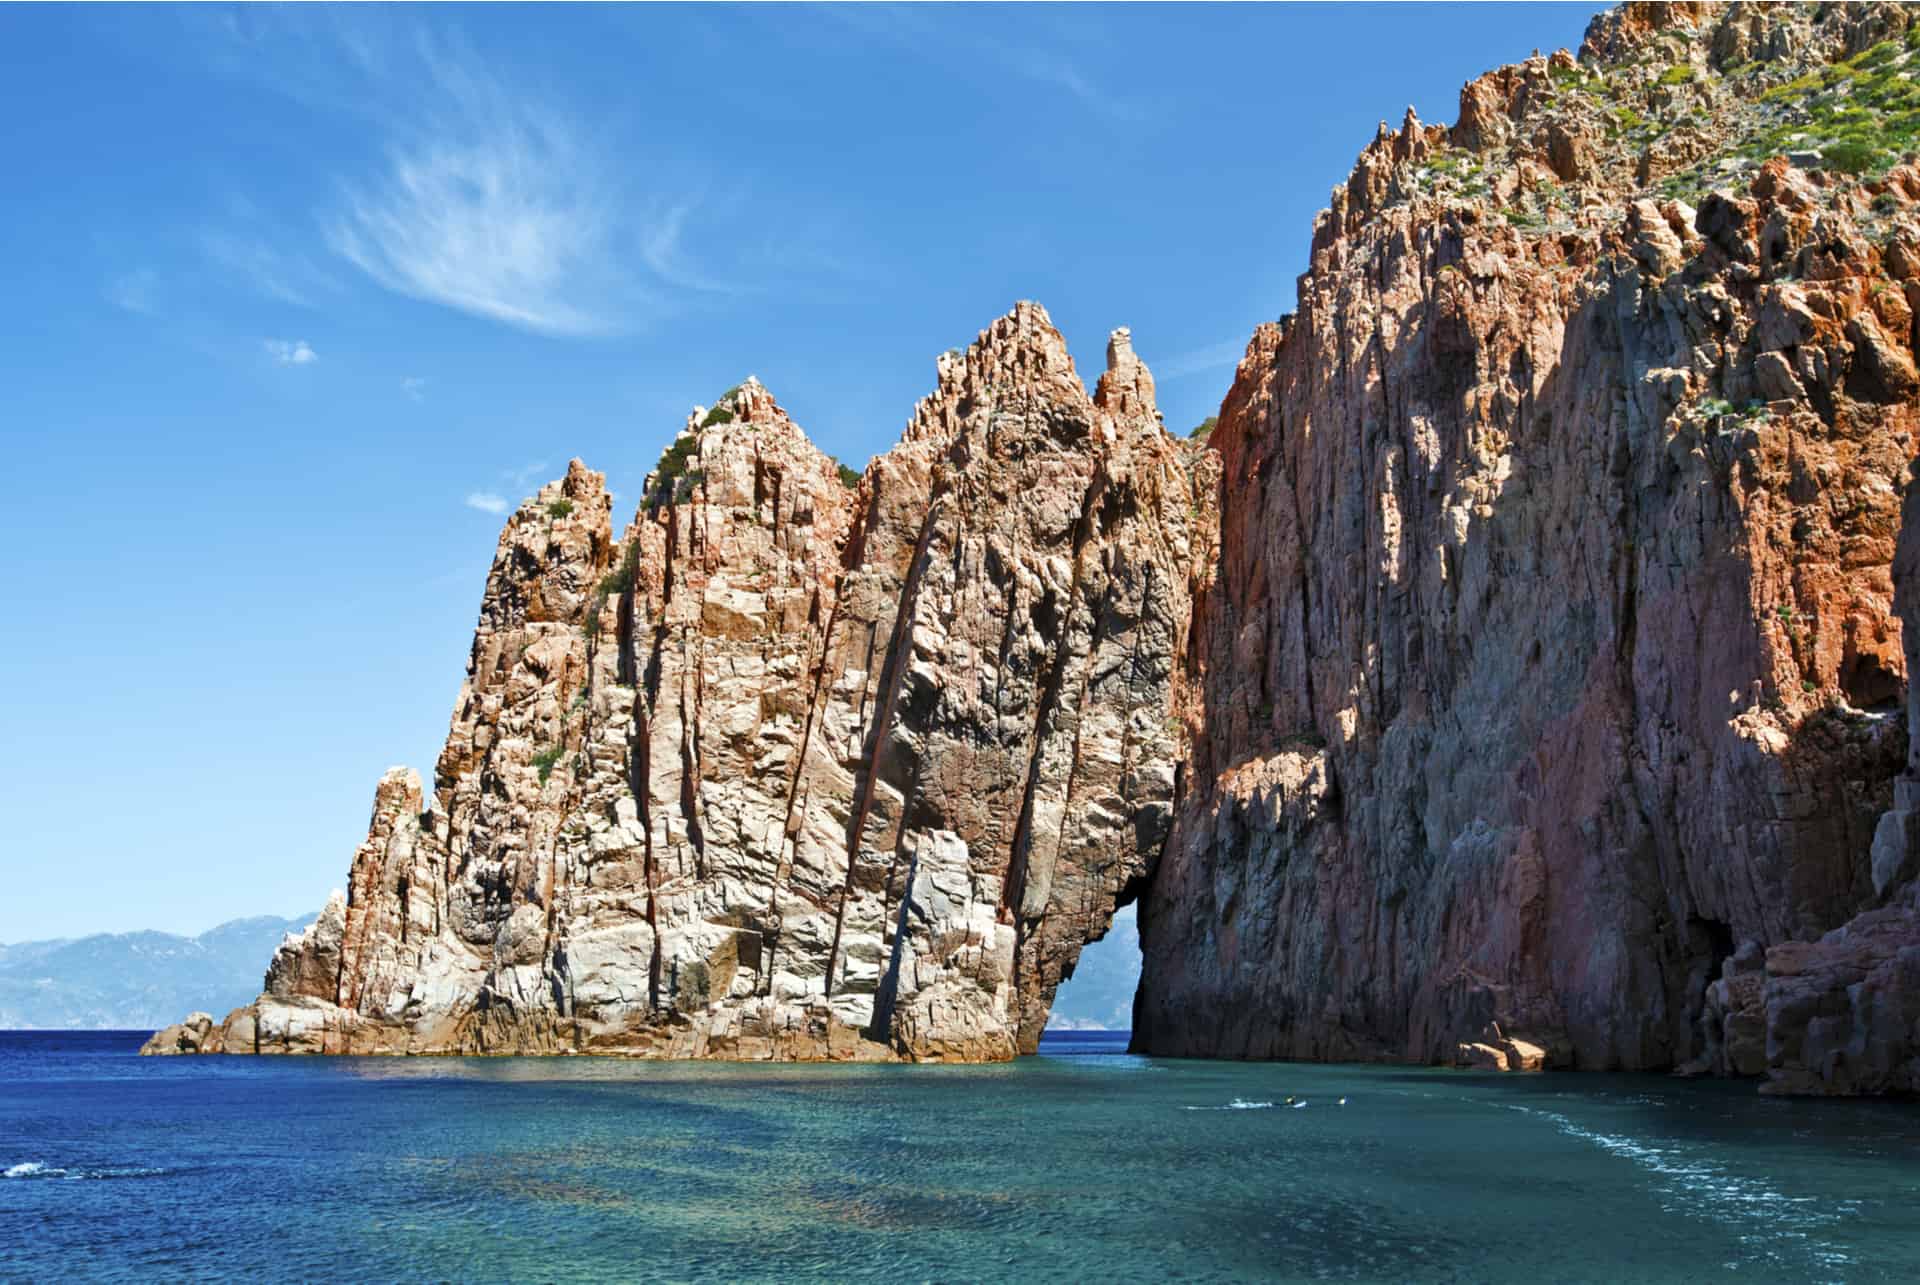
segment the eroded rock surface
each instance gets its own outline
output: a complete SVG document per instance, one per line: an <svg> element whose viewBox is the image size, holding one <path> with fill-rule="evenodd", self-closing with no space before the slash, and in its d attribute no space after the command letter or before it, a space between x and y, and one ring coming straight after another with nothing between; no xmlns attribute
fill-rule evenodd
<svg viewBox="0 0 1920 1285"><path fill-rule="evenodd" d="M651 479L636 518L616 542L603 478L577 463L509 518L488 582L471 662L431 795L404 769L385 776L345 894L274 957L262 998L193 1042L234 1052L610 1052L678 1057L1000 1059L1035 1047L1056 985L1145 879L1171 825L1181 730L1169 718L1173 662L1187 628L1192 499L1178 445L1159 428L1150 375L1119 331L1091 396L1043 310L1025 303L938 365L938 389L917 408L902 443L854 477L810 444L764 388L750 381L692 418Z"/></svg>
<svg viewBox="0 0 1920 1285"><path fill-rule="evenodd" d="M159 1030L145 1042L139 1052L144 1056L168 1056L222 1051L219 1045L222 1030L206 1012L196 1012L189 1015L181 1022Z"/></svg>
<svg viewBox="0 0 1920 1285"><path fill-rule="evenodd" d="M939 368L901 443L855 478L818 452L756 382L693 415L617 540L602 479L578 464L509 520L488 584L468 677L431 792L405 770L385 777L346 893L276 956L255 1006L160 1033L156 1051L589 1052L752 1058L1003 1058L1035 1047L1054 989L1120 902L1143 898L1135 1046L1160 1053L1763 1075L1774 1092L1920 1092L1920 757L1908 757L1920 518L1907 494L1920 423L1920 172L1900 159L1920 131L1920 37L1899 5L1631 4L1596 18L1583 47L1492 71L1463 88L1455 125L1383 124L1316 226L1296 312L1254 334L1210 439L1176 443L1158 427L1151 377L1120 331L1090 395L1041 309L1023 304Z"/></svg>
<svg viewBox="0 0 1920 1285"><path fill-rule="evenodd" d="M1768 1075L1761 1091L1792 1094L1920 1094L1920 881L1920 834L1916 834L1916 808L1920 808L1920 746L1911 743L1905 771L1895 779L1893 807L1882 815L1871 846L1870 867L1877 904L1816 940L1777 942L1765 952L1764 971L1728 981L1746 983L1745 993L1725 998L1728 1058L1731 1073ZM1895 568L1896 591L1910 674L1920 651L1920 490L1908 491ZM1910 685L1905 709L1909 728L1920 715ZM1737 1024L1744 1038L1738 1045L1731 1036Z"/></svg>
<svg viewBox="0 0 1920 1285"><path fill-rule="evenodd" d="M1908 753L1900 702L1908 670L1890 572L1916 430L1912 264L1920 175L1905 167L1867 179L1760 157L1793 111L1817 135L1822 92L1906 93L1905 14L1890 7L1626 6L1596 20L1580 60L1563 53L1495 71L1464 89L1456 126L1383 128L1320 223L1295 314L1255 334L1209 443L1220 454L1220 557L1202 589L1182 678L1195 747L1179 819L1140 919L1146 967L1135 1019L1135 1046L1160 1053L1650 1069L1692 1064L1812 1088L1807 1066L1849 1040L1877 1066L1910 1057L1905 912L1871 909L1910 871L1893 781Z"/></svg>

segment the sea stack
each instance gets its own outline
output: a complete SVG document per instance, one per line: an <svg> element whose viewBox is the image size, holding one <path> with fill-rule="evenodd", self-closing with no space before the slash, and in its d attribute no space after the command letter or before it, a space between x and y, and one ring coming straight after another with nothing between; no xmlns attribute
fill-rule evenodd
<svg viewBox="0 0 1920 1285"><path fill-rule="evenodd" d="M1182 732L1168 717L1174 661L1185 639L1193 503L1179 445L1159 427L1150 373L1118 333L1110 369L1090 396L1044 309L1024 302L938 365L938 387L915 409L903 441L856 476L814 447L764 388L750 380L693 414L652 475L633 521L614 538L604 478L578 463L510 516L489 577L467 676L430 796L411 771L388 773L343 895L274 958L261 999L192 1043L199 1052L588 1053L755 1059L1004 1059L1035 1049L1056 985L1148 876L1171 824Z"/></svg>

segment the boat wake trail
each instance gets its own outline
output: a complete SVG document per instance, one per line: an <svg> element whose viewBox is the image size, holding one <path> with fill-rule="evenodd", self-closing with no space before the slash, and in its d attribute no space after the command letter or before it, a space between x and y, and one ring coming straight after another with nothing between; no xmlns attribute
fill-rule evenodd
<svg viewBox="0 0 1920 1285"><path fill-rule="evenodd" d="M32 1179L78 1181L154 1177L164 1175L168 1170L156 1167L67 1168L47 1165L41 1162L25 1162L13 1165L0 1172L0 1178L13 1180Z"/></svg>
<svg viewBox="0 0 1920 1285"><path fill-rule="evenodd" d="M1558 1112L1505 1103L1511 1109L1548 1121L1563 1133L1637 1165L1660 1179L1661 1205L1670 1212L1711 1219L1732 1229L1756 1262L1800 1272L1841 1271L1853 1261L1845 1249L1820 1234L1859 1212L1859 1201L1833 1201L1783 1193L1764 1180L1734 1173L1724 1164L1707 1159L1668 1139L1642 1139L1585 1128Z"/></svg>

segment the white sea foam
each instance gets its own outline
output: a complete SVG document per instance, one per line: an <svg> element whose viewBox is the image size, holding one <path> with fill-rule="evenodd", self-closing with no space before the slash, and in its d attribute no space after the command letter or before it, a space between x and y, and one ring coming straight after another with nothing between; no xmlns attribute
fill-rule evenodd
<svg viewBox="0 0 1920 1285"><path fill-rule="evenodd" d="M1251 1101L1237 1098L1222 1106L1187 1106L1182 1109L1193 1111L1242 1110L1265 1109L1272 1108L1275 1104L1269 1101Z"/></svg>
<svg viewBox="0 0 1920 1285"><path fill-rule="evenodd" d="M1857 1200L1824 1200L1809 1196L1789 1196L1763 1181L1730 1173L1724 1166L1689 1152L1665 1139L1638 1139L1586 1129L1558 1112L1506 1103L1510 1109L1547 1120L1565 1134L1590 1143L1665 1180L1663 1206L1668 1212L1709 1217L1734 1229L1756 1257L1776 1265L1784 1265L1783 1249L1802 1248L1814 1265L1832 1270L1852 1261L1842 1247L1816 1237L1818 1233L1860 1212Z"/></svg>
<svg viewBox="0 0 1920 1285"><path fill-rule="evenodd" d="M25 1162L13 1165L0 1173L0 1177L7 1179L59 1179L74 1181L162 1176L167 1170L155 1167L114 1167L95 1169L72 1169L50 1166L40 1162Z"/></svg>

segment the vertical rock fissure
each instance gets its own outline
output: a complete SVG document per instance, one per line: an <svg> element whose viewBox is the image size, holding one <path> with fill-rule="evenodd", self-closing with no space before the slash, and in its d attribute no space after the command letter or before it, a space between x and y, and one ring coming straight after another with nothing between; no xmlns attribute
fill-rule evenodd
<svg viewBox="0 0 1920 1285"><path fill-rule="evenodd" d="M1035 722L1035 730L1023 790L1022 804L1012 843L1010 868L1003 889L1002 909L1011 910L1016 931L1016 969L1024 946L1027 917L1023 910L1029 866L1035 796L1040 779L1047 739L1054 724L1073 649L1063 642L1042 685ZM1083 498L1081 515L1076 523L1073 539L1073 568L1063 620L1068 619L1078 598L1083 572L1084 547L1091 536L1095 507L1106 482L1104 472L1097 469Z"/></svg>
<svg viewBox="0 0 1920 1285"><path fill-rule="evenodd" d="M770 994L776 959L782 944L781 896L791 876L796 844L794 818L812 742L813 732L828 695L827 672L833 634L838 621L845 571L835 580L833 605L828 614L823 632L810 627L809 647L813 649L810 668L809 699L799 747L789 778L779 841L779 855L768 895L768 915L775 929L765 951L767 962L761 982L763 993ZM810 622L817 618L819 591L816 587L809 613Z"/></svg>
<svg viewBox="0 0 1920 1285"><path fill-rule="evenodd" d="M908 859L887 965L876 991L873 1014L866 1032L868 1038L877 1042L886 1042L889 1038L898 994L899 978L905 951L909 917L913 904L913 889L919 865L919 846L917 842Z"/></svg>
<svg viewBox="0 0 1920 1285"><path fill-rule="evenodd" d="M633 711L633 727L629 748L630 787L643 835L643 876L646 890L645 917L651 941L648 980L648 1007L651 1012L659 1012L663 957L658 928L657 901L658 881L651 793L650 747L651 741L651 712L657 702L663 652L670 630L664 619L654 626L654 636L640 686L636 690Z"/></svg>
<svg viewBox="0 0 1920 1285"><path fill-rule="evenodd" d="M1079 694L1071 713L1072 741L1062 795L1061 817L1055 839L1056 854L1065 851L1074 828L1074 793L1079 780L1082 757L1082 731L1092 670L1104 636L1104 617L1111 586L1103 594L1101 610L1095 615L1085 664L1081 666ZM1033 1012L1040 1026L1044 1027L1052 996L1046 995L1034 1013L1035 1005L1023 1003L1016 1034L1023 1052L1037 1046L1039 1030L1028 1032L1029 1013ZM1016 962L1026 946L1026 916L1016 916ZM1092 907L1093 884L1089 883L1083 905L1082 923L1089 926L1097 913ZM1121 773L1124 790L1126 742L1123 735ZM1043 992L1048 980L1036 971L1034 981ZM1023 897L1025 869L1023 862ZM1035 1000L1043 998L1036 992Z"/></svg>
<svg viewBox="0 0 1920 1285"><path fill-rule="evenodd" d="M996 656L994 680L994 733L997 747L1007 746L1005 690L1006 674L1016 636L1016 622L1020 609L1020 581L1017 574L1011 574L1007 597L1007 608L1003 618L1000 644ZM1017 762L1013 755L1003 753L997 757L1000 770L995 779L996 797L1003 797L1018 779ZM995 809L989 818L990 834L997 849L1004 830L1003 809ZM1006 909L1006 891L1003 887L1001 909ZM1010 839L1006 850L1011 854L1013 847Z"/></svg>
<svg viewBox="0 0 1920 1285"><path fill-rule="evenodd" d="M846 912L854 882L862 835L882 766L894 704L908 664L917 599L932 539L945 500L946 486L938 483L929 501L895 615L883 663L879 695L862 756L863 773L849 821L847 849L848 870L840 896L824 980L826 997L831 997L841 951Z"/></svg>
<svg viewBox="0 0 1920 1285"><path fill-rule="evenodd" d="M684 668L681 689L680 731L681 787L680 806L686 826L689 846L693 850L696 874L702 881L708 877L705 836L700 820L700 798L701 766L698 745L698 731L702 701L704 664L697 660ZM696 655L705 651L695 639ZM686 691L689 685L693 688L690 703Z"/></svg>

